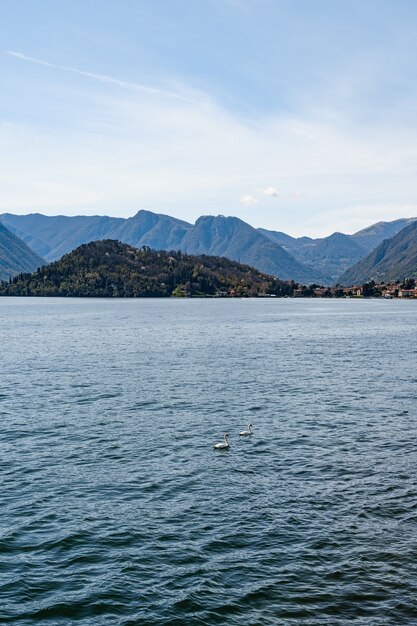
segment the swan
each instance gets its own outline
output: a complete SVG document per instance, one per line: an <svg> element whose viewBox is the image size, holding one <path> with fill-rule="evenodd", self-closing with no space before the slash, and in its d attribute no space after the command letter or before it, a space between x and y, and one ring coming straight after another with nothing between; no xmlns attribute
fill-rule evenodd
<svg viewBox="0 0 417 626"><path fill-rule="evenodd" d="M241 435L239 436L249 436L253 434L253 428L251 423L249 423L248 426L248 430L241 431L239 434Z"/></svg>
<svg viewBox="0 0 417 626"><path fill-rule="evenodd" d="M213 446L214 449L227 449L231 446L230 445L228 441L228 433L225 433L224 436L224 442L218 443Z"/></svg>

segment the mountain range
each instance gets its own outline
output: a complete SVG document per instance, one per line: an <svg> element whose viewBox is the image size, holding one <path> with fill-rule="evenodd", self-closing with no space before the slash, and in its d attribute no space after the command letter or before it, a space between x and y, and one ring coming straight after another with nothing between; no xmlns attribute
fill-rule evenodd
<svg viewBox="0 0 417 626"><path fill-rule="evenodd" d="M302 263L313 267L325 277L324 282L329 285L336 280L341 273L361 259L369 252L367 248L356 242L355 237L336 232L329 236L324 238L314 239L308 237L292 238L287 235L283 238L284 233L278 233L261 229L262 233L271 238L278 243L295 258Z"/></svg>
<svg viewBox="0 0 417 626"><path fill-rule="evenodd" d="M389 282L409 278L417 279L417 221L413 221L392 237L384 240L367 256L341 275L338 282L342 285L362 284L373 280L376 282Z"/></svg>
<svg viewBox="0 0 417 626"><path fill-rule="evenodd" d="M408 225L416 221L416 217L411 218L403 218L388 222L380 221L352 235L356 241L368 250L368 252L374 250L383 240L388 239L394 236Z"/></svg>
<svg viewBox="0 0 417 626"><path fill-rule="evenodd" d="M26 243L19 238L8 229L0 222L0 280L7 280L11 277L21 272L33 272L39 267L45 264L44 260L26 245Z"/></svg>
<svg viewBox="0 0 417 626"><path fill-rule="evenodd" d="M105 216L47 216L40 214L17 215L6 213L0 215L0 221L39 256L50 262L56 260L81 245L95 240L114 239L138 248L145 246L159 250L178 250L195 255L202 254L220 256L255 267L259 271L279 277L284 280L294 280L303 284L313 283L330 285L343 280L351 280L348 270L367 258L385 239L392 237L414 222L417 218L406 218L388 222L380 222L351 235L336 233L324 238L293 237L282 232L253 227L236 217L212 216L202 216L194 224L166 215L141 210L131 218L117 218ZM369 261L367 267L371 267L373 261Z"/></svg>
<svg viewBox="0 0 417 626"><path fill-rule="evenodd" d="M290 279L305 283L315 282L320 283L328 279L323 273L310 266L299 261L272 239L238 218L219 216L204 216L199 218L194 225L172 217L142 210L128 219L97 216L78 216L72 217L60 216L50 217L39 214L20 215L4 214L0 216L6 226L48 261L53 261L82 244L101 239L114 239L139 248L145 245L155 249L180 250L189 254L207 254L217 256L224 256L232 260L250 265L263 272L277 276L285 280Z"/></svg>

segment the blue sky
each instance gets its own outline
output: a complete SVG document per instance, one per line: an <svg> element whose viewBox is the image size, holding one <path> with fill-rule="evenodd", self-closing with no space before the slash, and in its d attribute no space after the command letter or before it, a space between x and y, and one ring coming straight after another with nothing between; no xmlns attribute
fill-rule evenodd
<svg viewBox="0 0 417 626"><path fill-rule="evenodd" d="M142 207L192 221L202 214L236 215L252 224L295 234L325 235L336 230L351 233L375 221L417 215L417 2L402 0L192 0L0 0L0 211L130 216Z"/></svg>

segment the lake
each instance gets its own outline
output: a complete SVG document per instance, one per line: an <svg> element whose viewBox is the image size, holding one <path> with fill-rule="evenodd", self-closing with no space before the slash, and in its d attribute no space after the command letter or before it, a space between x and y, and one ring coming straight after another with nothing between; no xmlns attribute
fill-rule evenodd
<svg viewBox="0 0 417 626"><path fill-rule="evenodd" d="M417 431L417 302L388 300L226 299L108 300L1 298L0 452L1 456L0 623L95 626L198 625L393 625L417 623ZM227 431L232 445L228 451L213 451L213 444L222 440ZM253 437L238 437L251 421Z"/></svg>

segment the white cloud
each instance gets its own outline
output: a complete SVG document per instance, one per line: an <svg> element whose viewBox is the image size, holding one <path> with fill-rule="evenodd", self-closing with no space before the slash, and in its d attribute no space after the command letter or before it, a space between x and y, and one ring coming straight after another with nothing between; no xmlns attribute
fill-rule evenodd
<svg viewBox="0 0 417 626"><path fill-rule="evenodd" d="M277 189L276 188L272 186L269 186L261 190L261 193L268 196L274 197L278 197L279 195L279 193Z"/></svg>
<svg viewBox="0 0 417 626"><path fill-rule="evenodd" d="M258 200L254 197L250 195L245 195L241 197L240 202L245 205L250 205L257 204L258 202Z"/></svg>

